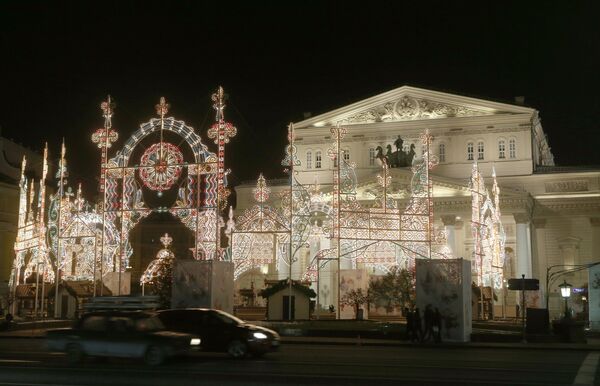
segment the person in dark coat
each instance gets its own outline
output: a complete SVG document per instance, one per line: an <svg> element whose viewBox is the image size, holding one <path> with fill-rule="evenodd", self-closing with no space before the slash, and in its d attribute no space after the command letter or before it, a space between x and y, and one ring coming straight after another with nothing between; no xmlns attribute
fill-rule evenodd
<svg viewBox="0 0 600 386"><path fill-rule="evenodd" d="M413 326L413 316L412 311L410 311L406 306L404 309L404 315L405 313L407 323L406 324L406 340L411 340L412 342Z"/></svg>
<svg viewBox="0 0 600 386"><path fill-rule="evenodd" d="M425 309L424 316L425 328L422 341L429 341L429 340L434 338L433 328L434 316L434 312L432 308L431 304L428 304Z"/></svg>
<svg viewBox="0 0 600 386"><path fill-rule="evenodd" d="M438 308L436 306L434 313L433 320L434 320L433 324L434 328L434 337L435 343L441 343L442 318L441 313L440 313Z"/></svg>
<svg viewBox="0 0 600 386"><path fill-rule="evenodd" d="M413 316L413 335L412 337L413 341L421 341L422 337L422 328L420 312L419 308L415 308L415 310Z"/></svg>

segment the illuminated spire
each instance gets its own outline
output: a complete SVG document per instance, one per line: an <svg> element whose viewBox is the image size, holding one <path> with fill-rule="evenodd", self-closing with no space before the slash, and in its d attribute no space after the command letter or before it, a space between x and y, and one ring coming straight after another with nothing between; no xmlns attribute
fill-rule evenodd
<svg viewBox="0 0 600 386"><path fill-rule="evenodd" d="M166 114L168 113L170 106L166 101L165 97L161 97L159 103L160 104L155 105L156 113L163 119Z"/></svg>

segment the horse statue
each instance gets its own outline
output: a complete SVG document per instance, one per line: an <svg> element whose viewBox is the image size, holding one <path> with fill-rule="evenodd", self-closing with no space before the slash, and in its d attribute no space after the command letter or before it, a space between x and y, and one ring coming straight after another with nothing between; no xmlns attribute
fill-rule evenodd
<svg viewBox="0 0 600 386"><path fill-rule="evenodd" d="M392 145L388 144L386 147L386 153L384 154L382 146L377 146L376 149L377 152L375 157L387 165L392 168L399 167L408 167L412 166L412 163L416 154L415 149L415 145L413 144L410 145L410 149L407 153L403 149L403 141L399 135L394 144L396 148L396 151L392 152Z"/></svg>

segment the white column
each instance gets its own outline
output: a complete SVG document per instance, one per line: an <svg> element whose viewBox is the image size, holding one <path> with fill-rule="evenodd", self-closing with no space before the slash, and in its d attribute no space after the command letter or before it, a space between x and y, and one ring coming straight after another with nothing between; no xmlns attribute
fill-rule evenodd
<svg viewBox="0 0 600 386"><path fill-rule="evenodd" d="M600 261L600 217L590 217L590 222L592 234L592 244L591 263Z"/></svg>
<svg viewBox="0 0 600 386"><path fill-rule="evenodd" d="M447 244L450 248L454 257L459 257L457 254L456 242L455 231L456 219L456 215L445 215L441 217L441 218L444 225L447 237Z"/></svg>
<svg viewBox="0 0 600 386"><path fill-rule="evenodd" d="M545 291L546 285L546 272L548 265L546 250L546 219L533 219L533 224L535 231L534 243L535 247L534 251L535 253L534 259L536 263L535 268L533 273L534 277L539 279L540 287L540 299L545 307L546 295Z"/></svg>
<svg viewBox="0 0 600 386"><path fill-rule="evenodd" d="M465 229L463 220L457 220L454 227L455 231L455 257L460 258L468 258L465 249Z"/></svg>
<svg viewBox="0 0 600 386"><path fill-rule="evenodd" d="M529 231L529 225L530 217L525 213L514 213L514 217L516 225L516 258L517 262L516 271L516 276L519 277L524 274L526 278L531 278L532 272L532 266Z"/></svg>

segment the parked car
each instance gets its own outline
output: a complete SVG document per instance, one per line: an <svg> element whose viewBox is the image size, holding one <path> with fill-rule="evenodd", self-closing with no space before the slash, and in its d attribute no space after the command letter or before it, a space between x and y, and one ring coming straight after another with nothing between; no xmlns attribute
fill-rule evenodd
<svg viewBox="0 0 600 386"><path fill-rule="evenodd" d="M157 312L158 317L169 330L177 331L197 335L201 340L201 349L206 351L227 352L231 357L242 358L249 354L257 357L278 349L280 344L280 338L276 331L247 323L223 311L211 309L172 309Z"/></svg>
<svg viewBox="0 0 600 386"><path fill-rule="evenodd" d="M160 320L154 315L150 313L137 311L98 311L82 315L73 328L51 330L47 332L47 346L50 351L66 352L69 362L74 363L82 361L85 356L136 358L141 358L149 365L155 366L160 364L167 358L188 353L191 347L200 345L199 338L188 334L166 331Z"/></svg>

